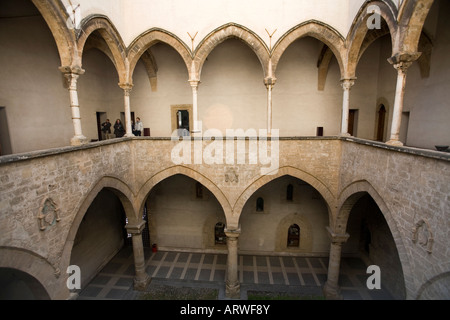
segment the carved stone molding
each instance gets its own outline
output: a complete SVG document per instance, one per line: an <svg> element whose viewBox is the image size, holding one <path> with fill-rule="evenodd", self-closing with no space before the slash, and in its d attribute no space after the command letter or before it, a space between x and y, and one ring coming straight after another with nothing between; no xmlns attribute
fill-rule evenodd
<svg viewBox="0 0 450 320"><path fill-rule="evenodd" d="M413 229L413 235L412 239L413 243L420 245L422 247L430 254L432 253L432 249L434 241L433 235L430 228L429 224L427 220L421 219L420 221L416 223L415 227Z"/></svg>
<svg viewBox="0 0 450 320"><path fill-rule="evenodd" d="M38 222L39 228L41 231L45 231L56 224L56 223L61 221L60 215L59 214L60 210L54 200L50 198L46 198L42 203L39 210L38 218Z"/></svg>

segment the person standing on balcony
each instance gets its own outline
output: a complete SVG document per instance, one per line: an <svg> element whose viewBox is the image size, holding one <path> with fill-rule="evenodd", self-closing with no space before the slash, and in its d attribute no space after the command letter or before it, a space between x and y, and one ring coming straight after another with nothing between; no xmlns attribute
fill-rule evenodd
<svg viewBox="0 0 450 320"><path fill-rule="evenodd" d="M102 130L101 128L102 134L102 139L104 140L109 139L109 135L111 134L111 124L109 119L105 119L107 120L105 122L101 124Z"/></svg>
<svg viewBox="0 0 450 320"><path fill-rule="evenodd" d="M136 136L141 136L144 129L143 127L143 123L142 123L140 118L138 116L136 119L135 127L133 133Z"/></svg>
<svg viewBox="0 0 450 320"><path fill-rule="evenodd" d="M115 124L114 125L114 133L116 136L116 138L120 138L124 136L125 133L125 129L120 119L117 119Z"/></svg>

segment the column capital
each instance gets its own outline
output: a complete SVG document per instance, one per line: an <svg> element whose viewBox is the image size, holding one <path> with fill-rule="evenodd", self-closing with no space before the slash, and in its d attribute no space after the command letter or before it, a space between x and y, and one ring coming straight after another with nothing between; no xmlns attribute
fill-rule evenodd
<svg viewBox="0 0 450 320"><path fill-rule="evenodd" d="M229 229L225 228L224 232L228 238L233 238L235 239L239 238L240 234L241 234L241 228L230 230L232 229Z"/></svg>
<svg viewBox="0 0 450 320"><path fill-rule="evenodd" d="M58 68L62 73L66 75L69 74L78 75L83 75L85 72L86 71L79 66L62 66Z"/></svg>
<svg viewBox="0 0 450 320"><path fill-rule="evenodd" d="M394 68L398 70L399 72L406 73L408 68L412 65L412 63L418 59L421 55L423 53L417 52L413 53L405 52L399 52L393 56L388 59L388 62L394 66Z"/></svg>
<svg viewBox="0 0 450 320"><path fill-rule="evenodd" d="M77 89L77 84L80 74L74 73L64 73L64 76L66 80L66 89L73 90L71 91L76 91Z"/></svg>
<svg viewBox="0 0 450 320"><path fill-rule="evenodd" d="M343 234L338 234L333 231L330 227L326 227L326 229L328 232L328 236L329 236L332 243L335 244L341 245L346 242L349 238L351 236L347 233Z"/></svg>
<svg viewBox="0 0 450 320"><path fill-rule="evenodd" d="M339 81L341 81L341 85L344 90L351 90L351 89L354 85L357 78L355 77L353 78L343 78Z"/></svg>
<svg viewBox="0 0 450 320"><path fill-rule="evenodd" d="M120 88L127 92L131 92L131 91L133 88L133 84L127 83L120 83L118 84Z"/></svg>
<svg viewBox="0 0 450 320"><path fill-rule="evenodd" d="M201 83L200 79L196 78L189 78L188 82L192 85L190 86L197 86Z"/></svg>
<svg viewBox="0 0 450 320"><path fill-rule="evenodd" d="M144 229L145 227L146 221L143 221L137 224L128 224L127 223L126 228L128 232L129 233L133 235L140 235Z"/></svg>
<svg viewBox="0 0 450 320"><path fill-rule="evenodd" d="M264 79L264 84L266 87L273 86L276 84L277 79L273 77L268 77Z"/></svg>

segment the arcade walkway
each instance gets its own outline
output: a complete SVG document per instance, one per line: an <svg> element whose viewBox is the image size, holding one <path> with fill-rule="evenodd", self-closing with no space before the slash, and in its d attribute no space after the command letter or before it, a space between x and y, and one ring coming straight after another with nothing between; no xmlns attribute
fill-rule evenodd
<svg viewBox="0 0 450 320"><path fill-rule="evenodd" d="M259 256L239 255L239 271L241 286L241 300L247 300L247 292L271 292L282 293L292 295L322 297L322 288L326 280L327 274L328 258L320 258ZM179 252L159 252L153 253L150 248L145 251L147 273L152 277L152 281L147 290L151 292L153 286L161 286L217 289L219 300L225 299L225 289L226 255ZM126 247L113 258L79 295L78 300L137 300L142 293L133 290L134 262L131 248ZM366 287L367 275L365 266L361 260L353 258L342 258L340 284L344 300L392 300L391 296L384 290L369 291Z"/></svg>

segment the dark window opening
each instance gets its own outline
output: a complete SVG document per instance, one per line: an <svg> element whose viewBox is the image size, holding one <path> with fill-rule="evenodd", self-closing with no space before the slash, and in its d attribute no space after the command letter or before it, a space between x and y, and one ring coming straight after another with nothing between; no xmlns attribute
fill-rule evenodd
<svg viewBox="0 0 450 320"><path fill-rule="evenodd" d="M187 110L178 110L177 113L177 129L179 134L177 135L182 136L189 136L190 134L190 126L189 111Z"/></svg>
<svg viewBox="0 0 450 320"><path fill-rule="evenodd" d="M257 200L256 207L256 211L259 212L263 212L264 210L264 199L262 198L258 198Z"/></svg>
<svg viewBox="0 0 450 320"><path fill-rule="evenodd" d="M324 135L324 128L322 127L317 127L317 131L316 135L319 137L323 137Z"/></svg>
<svg viewBox="0 0 450 320"><path fill-rule="evenodd" d="M348 132L350 135L356 137L357 133L358 117L358 110L356 109L351 109L349 112Z"/></svg>
<svg viewBox="0 0 450 320"><path fill-rule="evenodd" d="M215 244L218 245L225 245L226 243L226 235L224 229L225 231L225 224L221 222L220 222L215 225Z"/></svg>
<svg viewBox="0 0 450 320"><path fill-rule="evenodd" d="M288 237L287 246L290 248L299 247L300 243L300 228L298 225L294 224L295 225L290 226L288 232Z"/></svg>

